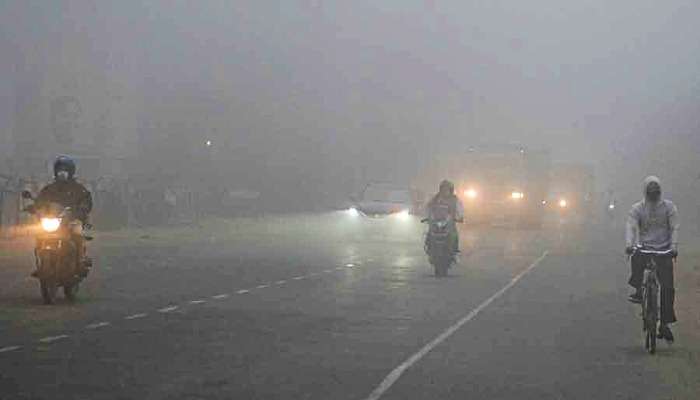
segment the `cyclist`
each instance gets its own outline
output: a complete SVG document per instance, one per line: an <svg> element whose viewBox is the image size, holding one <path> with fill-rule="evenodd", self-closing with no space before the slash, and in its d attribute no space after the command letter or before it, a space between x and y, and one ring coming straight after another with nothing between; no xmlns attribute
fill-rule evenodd
<svg viewBox="0 0 700 400"><path fill-rule="evenodd" d="M679 224L678 211L675 205L669 200L662 198L662 194L660 180L654 176L649 176L644 180L643 191L644 195L643 200L633 205L628 216L626 228L626 252L629 256L633 254L633 246L641 244L646 248L659 251L672 250L673 259L678 256L678 238ZM674 299L675 295L673 271L673 260L669 258L658 258L657 263L657 272L661 290L661 303L660 316L661 320L658 337L673 342L673 334L667 325L676 321L674 309ZM631 263L631 276L628 283L636 290L628 299L635 303L641 303L642 299L641 289L643 278L645 261L643 256L633 255Z"/></svg>

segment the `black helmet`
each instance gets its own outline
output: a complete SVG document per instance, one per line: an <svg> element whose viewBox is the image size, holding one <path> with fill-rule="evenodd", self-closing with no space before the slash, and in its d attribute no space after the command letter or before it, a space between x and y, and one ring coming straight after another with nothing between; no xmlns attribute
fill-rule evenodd
<svg viewBox="0 0 700 400"><path fill-rule="evenodd" d="M448 180L443 180L440 184L439 189L441 192L446 190L448 192L451 194L455 193L454 192L454 184Z"/></svg>
<svg viewBox="0 0 700 400"><path fill-rule="evenodd" d="M74 160L68 156L62 155L58 156L54 162L53 167L54 177L57 178L59 177L59 172L66 172L68 179L73 179L76 172L76 165Z"/></svg>

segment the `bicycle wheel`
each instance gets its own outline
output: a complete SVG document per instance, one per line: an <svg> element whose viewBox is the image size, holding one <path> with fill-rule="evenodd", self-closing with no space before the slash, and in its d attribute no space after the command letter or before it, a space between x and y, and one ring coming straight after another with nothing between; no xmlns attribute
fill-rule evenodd
<svg viewBox="0 0 700 400"><path fill-rule="evenodd" d="M646 307L648 311L646 316L647 326L646 330L647 332L647 339L649 343L648 350L650 354L654 354L656 350L656 346L657 320L657 304L656 288L652 286L648 292L647 301Z"/></svg>

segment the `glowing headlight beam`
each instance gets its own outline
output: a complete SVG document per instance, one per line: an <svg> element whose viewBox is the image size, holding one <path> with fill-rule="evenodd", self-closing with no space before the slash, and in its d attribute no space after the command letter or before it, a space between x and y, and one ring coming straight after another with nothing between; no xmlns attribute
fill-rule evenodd
<svg viewBox="0 0 700 400"><path fill-rule="evenodd" d="M566 208L568 205L568 203L566 199L560 199L559 204L560 207L562 208Z"/></svg>
<svg viewBox="0 0 700 400"><path fill-rule="evenodd" d="M471 188L466 190L465 189L464 194L465 196L470 199L474 199L478 197L478 193L475 189Z"/></svg>
<svg viewBox="0 0 700 400"><path fill-rule="evenodd" d="M47 232L53 232L57 231L60 226L61 222L61 218L42 218L41 221L42 228Z"/></svg>
<svg viewBox="0 0 700 400"><path fill-rule="evenodd" d="M517 200L525 198L524 197L524 193L522 192L515 191L511 193L511 198L513 199L517 199Z"/></svg>
<svg viewBox="0 0 700 400"><path fill-rule="evenodd" d="M410 214L409 210L405 209L397 213L396 214L397 217L403 220L406 220L410 218Z"/></svg>
<svg viewBox="0 0 700 400"><path fill-rule="evenodd" d="M358 217L360 214L358 210L354 207L352 207L347 210L346 211L347 214L352 217Z"/></svg>

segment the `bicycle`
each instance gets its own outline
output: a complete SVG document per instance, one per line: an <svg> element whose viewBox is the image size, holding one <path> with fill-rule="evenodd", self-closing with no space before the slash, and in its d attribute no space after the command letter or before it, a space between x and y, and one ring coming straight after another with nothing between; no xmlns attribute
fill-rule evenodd
<svg viewBox="0 0 700 400"><path fill-rule="evenodd" d="M673 250L668 250L660 251L645 249L639 246L634 248L633 255L641 255L646 256L642 286L642 327L645 334L645 348L650 354L654 354L656 350L656 341L660 310L659 301L660 296L659 294L660 286L657 273L657 257L674 257Z"/></svg>

